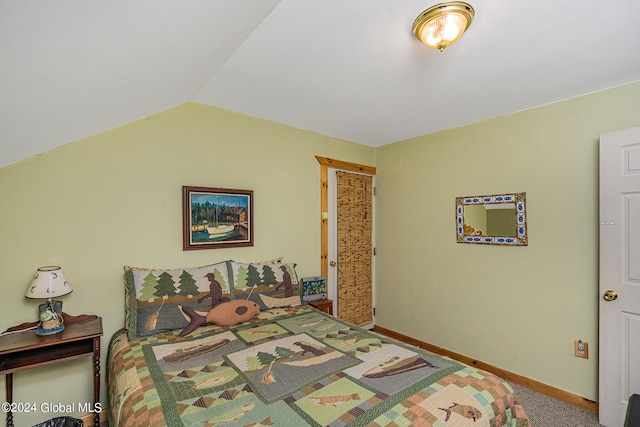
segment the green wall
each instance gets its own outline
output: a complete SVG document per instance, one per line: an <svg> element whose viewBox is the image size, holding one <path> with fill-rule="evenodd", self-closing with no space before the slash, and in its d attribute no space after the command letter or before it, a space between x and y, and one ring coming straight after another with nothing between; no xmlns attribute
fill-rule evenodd
<svg viewBox="0 0 640 427"><path fill-rule="evenodd" d="M640 125L640 82L510 115L385 146L376 150L377 184L376 211L377 282L376 295L376 324L473 358L592 400L597 400L598 341L598 141L601 133ZM512 247L457 244L455 230L455 197L462 196L509 193L526 191L529 247ZM573 339L590 342L592 351L587 361L573 356Z"/></svg>
<svg viewBox="0 0 640 427"><path fill-rule="evenodd" d="M317 276L320 272L320 167L314 156L318 155L364 164L374 164L373 148L193 103L189 103L0 169L0 281L3 291L0 307L0 330L24 322L36 320L38 302L25 299L24 294L35 270L43 265L61 265L74 291L63 299L65 311L71 314L88 313L102 315L105 335L102 342L104 375L109 337L124 324L123 265L160 268L198 266L222 260L257 261L281 256L298 264L297 271L302 276ZM254 247L243 248L182 251L182 185L254 190ZM14 380L14 402L89 402L92 395L92 363L87 359L16 373ZM16 414L16 426L32 425L57 414ZM106 379L103 374L102 400L106 404ZM2 376L0 387L4 391L4 380Z"/></svg>

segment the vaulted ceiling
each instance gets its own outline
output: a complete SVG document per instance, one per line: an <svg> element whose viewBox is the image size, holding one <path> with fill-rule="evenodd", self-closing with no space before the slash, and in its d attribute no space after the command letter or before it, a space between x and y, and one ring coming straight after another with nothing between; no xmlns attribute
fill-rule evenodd
<svg viewBox="0 0 640 427"><path fill-rule="evenodd" d="M467 0L477 12L474 22L459 42L441 53L423 46L411 33L414 17L438 1L410 0L68 0L0 0L0 167L190 101L198 102L372 146L378 146L498 116L640 80L640 0Z"/></svg>

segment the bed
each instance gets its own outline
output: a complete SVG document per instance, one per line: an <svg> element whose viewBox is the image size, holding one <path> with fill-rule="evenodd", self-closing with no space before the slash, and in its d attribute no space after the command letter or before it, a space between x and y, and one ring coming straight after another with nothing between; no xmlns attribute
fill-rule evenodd
<svg viewBox="0 0 640 427"><path fill-rule="evenodd" d="M291 426L311 425L318 426L400 426L414 425L439 426L530 426L525 412L508 384L494 375L346 323L312 307L291 300L278 307L263 306L263 295L271 305L283 289L274 290L281 282L259 286L249 283L236 286L251 268L227 265L222 276L218 272L216 280L223 290L222 299L255 301L261 305L259 314L246 321L229 326L207 324L184 336L180 335L190 320L181 309L184 305L212 304L194 296L206 294L203 284L195 285L200 291L192 297L171 295L182 301L170 302L165 298L150 307L138 307L137 303L154 301L147 286L167 272L132 269L125 273L128 305L125 327L113 335L109 347L107 380L110 426ZM288 280L286 268L272 266L276 279ZM181 288L183 273L172 271L167 274L175 279L176 289ZM291 268L293 286L297 285L295 271ZM190 272L191 277L202 276L203 271ZM152 322L153 330L148 330L149 320L155 314ZM166 322L171 318L181 326Z"/></svg>

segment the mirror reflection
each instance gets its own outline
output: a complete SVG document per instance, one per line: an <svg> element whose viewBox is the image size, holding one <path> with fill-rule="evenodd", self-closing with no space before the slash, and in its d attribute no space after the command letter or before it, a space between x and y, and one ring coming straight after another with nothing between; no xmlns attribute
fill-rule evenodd
<svg viewBox="0 0 640 427"><path fill-rule="evenodd" d="M516 193L512 194L506 194L479 196L456 197L456 214L457 242L462 243L470 243L516 245L527 245L526 217L525 216L526 208L525 193Z"/></svg>

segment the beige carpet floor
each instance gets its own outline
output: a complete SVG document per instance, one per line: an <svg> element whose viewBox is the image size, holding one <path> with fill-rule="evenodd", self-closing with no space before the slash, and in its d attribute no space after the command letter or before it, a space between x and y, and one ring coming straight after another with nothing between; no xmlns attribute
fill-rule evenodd
<svg viewBox="0 0 640 427"><path fill-rule="evenodd" d="M530 420L533 427L601 427L598 421L598 415L588 410L581 408L532 390L514 383L510 383L524 408Z"/></svg>

